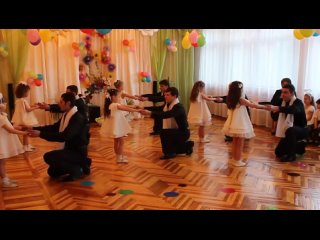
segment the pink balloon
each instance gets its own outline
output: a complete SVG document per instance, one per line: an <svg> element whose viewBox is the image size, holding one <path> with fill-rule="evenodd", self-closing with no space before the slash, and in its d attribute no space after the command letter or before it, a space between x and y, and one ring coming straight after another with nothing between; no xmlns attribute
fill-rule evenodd
<svg viewBox="0 0 320 240"><path fill-rule="evenodd" d="M78 49L74 51L74 57L79 57L80 55L80 50Z"/></svg>
<svg viewBox="0 0 320 240"><path fill-rule="evenodd" d="M197 33L194 29L189 35L189 39L191 43L197 43L198 37L198 31Z"/></svg>
<svg viewBox="0 0 320 240"><path fill-rule="evenodd" d="M41 41L40 37L38 40L34 42L30 42L32 45L37 46Z"/></svg>
<svg viewBox="0 0 320 240"><path fill-rule="evenodd" d="M28 29L27 32L27 37L29 41L35 43L33 42L37 42L39 38L40 38L39 33L37 29Z"/></svg>
<svg viewBox="0 0 320 240"><path fill-rule="evenodd" d="M27 84L31 86L32 85L34 84L34 79L30 77L30 78L27 79Z"/></svg>

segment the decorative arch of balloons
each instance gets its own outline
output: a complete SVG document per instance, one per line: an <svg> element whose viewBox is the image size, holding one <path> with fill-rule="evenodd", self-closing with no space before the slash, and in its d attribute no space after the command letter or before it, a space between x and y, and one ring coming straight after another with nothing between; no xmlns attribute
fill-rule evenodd
<svg viewBox="0 0 320 240"><path fill-rule="evenodd" d="M303 40L301 39L312 37L310 36L316 37L320 35L320 29L294 29L293 32L294 37L299 40Z"/></svg>

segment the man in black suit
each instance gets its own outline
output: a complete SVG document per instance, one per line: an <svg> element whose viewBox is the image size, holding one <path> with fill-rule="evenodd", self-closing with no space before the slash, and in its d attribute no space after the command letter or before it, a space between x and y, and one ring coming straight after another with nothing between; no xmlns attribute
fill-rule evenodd
<svg viewBox="0 0 320 240"><path fill-rule="evenodd" d="M90 172L91 159L87 157L88 152L87 150L89 130L87 126L87 121L81 113L77 109L75 105L75 97L73 93L63 93L59 103L59 109L64 113L61 119L53 125L41 127L34 127L29 129L29 136L42 138L48 141L59 142L61 143L60 149L51 151L44 154L44 161L49 165L48 174L55 179L64 175L64 181L72 181L80 177L84 174L88 175Z"/></svg>
<svg viewBox="0 0 320 240"><path fill-rule="evenodd" d="M276 106L281 106L282 100L281 96L282 90L283 89L278 89L274 94L271 100L271 105ZM275 135L277 124L278 119L279 115L279 112L272 112L271 110L270 114L272 119L272 126L271 131L272 135ZM291 81L291 79L287 78L283 78L281 81L281 87L282 87L287 84L292 84Z"/></svg>
<svg viewBox="0 0 320 240"><path fill-rule="evenodd" d="M190 132L188 124L185 110L182 104L178 100L179 93L176 87L169 87L165 92L165 100L166 104L162 112L156 111L142 110L141 114L150 116L153 118L157 118L163 121L163 128L160 133L163 155L160 159L167 159L174 158L178 154L184 154L191 155L193 151L194 142L188 140L190 136Z"/></svg>
<svg viewBox="0 0 320 240"><path fill-rule="evenodd" d="M76 99L75 102L75 106L77 107L79 114L80 112L89 124L89 118L88 107L86 104L84 99L79 97L78 92L78 87L75 85L69 85L66 90L66 92L70 92L73 93ZM40 103L39 105L40 109L44 109L44 110L56 113L60 113L62 112L60 108L59 104L52 104Z"/></svg>
<svg viewBox="0 0 320 240"><path fill-rule="evenodd" d="M282 87L282 94L281 92L282 101L281 106L275 106L273 105L268 109L274 112L279 112L279 116L278 121L276 132L276 136L281 138L281 139L276 148L275 151L276 156L280 158L280 161L287 162L295 161L296 157L296 153L300 155L305 153L305 142L301 141L308 136L309 131L307 127L307 123L305 111L303 101L295 97L295 87L291 84L287 84Z"/></svg>
<svg viewBox="0 0 320 240"><path fill-rule="evenodd" d="M147 94L141 95L140 100L143 101L152 101L154 104L155 105L151 107L147 107L143 108L146 109L150 111L162 111L165 104L164 94L166 90L170 87L169 82L169 80L164 79L159 82L160 88L160 92L159 92L155 94ZM156 118L154 118L154 121L153 132L150 133L150 135L159 135L162 128L162 119Z"/></svg>

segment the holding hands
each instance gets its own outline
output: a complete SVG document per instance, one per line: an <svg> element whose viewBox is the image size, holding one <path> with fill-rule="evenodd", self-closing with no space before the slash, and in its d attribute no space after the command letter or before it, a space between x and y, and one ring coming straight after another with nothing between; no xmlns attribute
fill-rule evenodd
<svg viewBox="0 0 320 240"><path fill-rule="evenodd" d="M36 104L38 105L39 109L49 110L50 108L49 104L48 104L44 102Z"/></svg>
<svg viewBox="0 0 320 240"><path fill-rule="evenodd" d="M151 116L151 111L147 110L144 110L144 109L140 111L141 114L147 116Z"/></svg>

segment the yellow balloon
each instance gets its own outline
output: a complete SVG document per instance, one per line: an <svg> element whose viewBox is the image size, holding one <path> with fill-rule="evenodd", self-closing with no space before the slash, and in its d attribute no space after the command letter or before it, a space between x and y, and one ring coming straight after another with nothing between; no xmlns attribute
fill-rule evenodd
<svg viewBox="0 0 320 240"><path fill-rule="evenodd" d="M301 40L305 37L301 34L300 29L294 29L294 31L293 32L296 39Z"/></svg>
<svg viewBox="0 0 320 240"><path fill-rule="evenodd" d="M51 40L52 34L51 36L51 31L48 29L40 29L39 32L40 37L43 42L47 42Z"/></svg>
<svg viewBox="0 0 320 240"><path fill-rule="evenodd" d="M189 49L191 47L191 43L188 37L187 40L185 37L182 41L182 47L185 49Z"/></svg>
<svg viewBox="0 0 320 240"><path fill-rule="evenodd" d="M191 43L189 37L189 32L187 31L183 39L182 40L182 47L185 49L189 49L191 47Z"/></svg>
<svg viewBox="0 0 320 240"><path fill-rule="evenodd" d="M305 37L309 37L313 35L314 31L313 29L300 29L301 36L302 35Z"/></svg>

